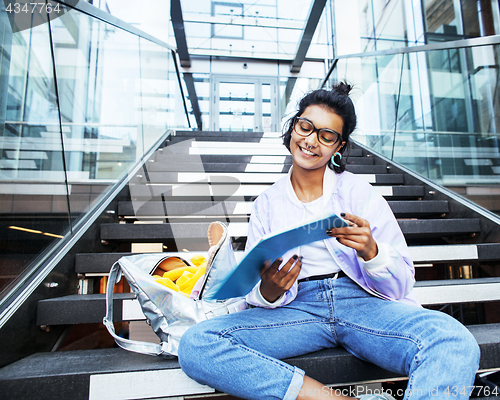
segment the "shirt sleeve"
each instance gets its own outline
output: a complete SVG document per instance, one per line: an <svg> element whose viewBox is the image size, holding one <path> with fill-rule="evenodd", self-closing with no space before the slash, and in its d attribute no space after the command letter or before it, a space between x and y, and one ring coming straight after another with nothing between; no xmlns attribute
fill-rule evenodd
<svg viewBox="0 0 500 400"><path fill-rule="evenodd" d="M373 237L377 241L378 252L377 256L368 261L358 258L358 262L364 273L366 281L370 288L389 300L398 300L409 295L413 288L415 282L414 273L414 268L404 236L394 215L387 202L371 186L370 194L361 211L358 215L369 221Z"/></svg>
<svg viewBox="0 0 500 400"><path fill-rule="evenodd" d="M260 291L260 280L259 282L246 297L246 302L251 305L264 308L275 308L283 306L291 302L296 297L297 293L298 285L296 280L290 289L281 296L273 303L268 302L262 295Z"/></svg>
<svg viewBox="0 0 500 400"><path fill-rule="evenodd" d="M385 244L381 245L375 240L377 244L378 253L375 257L367 261L357 255L358 262L363 266L366 272L371 273L375 273L381 270L390 262L388 250Z"/></svg>

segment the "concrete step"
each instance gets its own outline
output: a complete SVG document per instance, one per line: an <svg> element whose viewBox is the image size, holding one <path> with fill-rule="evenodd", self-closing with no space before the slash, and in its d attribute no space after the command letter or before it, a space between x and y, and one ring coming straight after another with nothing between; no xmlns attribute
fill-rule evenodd
<svg viewBox="0 0 500 400"><path fill-rule="evenodd" d="M265 190L269 188L270 184L241 184L236 180L231 184L217 184L213 183L195 184L197 183L174 185L176 184L162 184L146 185L129 183L133 201L142 199L149 200L156 197L172 198L172 200L182 201L187 200L225 200L231 197L231 200L237 200L244 198L253 200ZM416 198L423 198L424 194L424 187L407 185L399 186L385 186L373 186L382 196L393 199Z"/></svg>
<svg viewBox="0 0 500 400"><path fill-rule="evenodd" d="M415 294L420 303L425 306L444 304L474 303L500 300L500 278L480 278L476 279L465 279L416 282L414 290ZM102 322L105 312L105 294L86 294L82 295L71 295L38 301L36 325L67 325ZM146 320L134 293L113 293L113 317L115 322Z"/></svg>
<svg viewBox="0 0 500 400"><path fill-rule="evenodd" d="M141 182L144 183L164 184L175 183L186 183L190 184L204 181L218 183L231 183L238 182L242 184L257 184L274 183L281 178L286 176L286 173L274 173L270 172L266 173L258 172L215 172L211 173L201 172L149 172L147 176L142 175ZM375 185L388 184L393 185L404 184L404 174L375 174L358 174L358 176L364 179L368 182Z"/></svg>
<svg viewBox="0 0 500 400"><path fill-rule="evenodd" d="M148 172L204 172L208 173L215 172L229 172L236 173L238 172L287 173L291 165L291 159L290 162L273 164L269 163L228 163L224 162L216 163L204 163L199 160L190 163L181 161L177 162L170 161L166 162L154 162L148 163ZM360 165L347 163L346 168L347 171L357 174L387 174L387 167L384 165L362 164Z"/></svg>
<svg viewBox="0 0 500 400"><path fill-rule="evenodd" d="M472 262L496 261L500 260L500 243L484 243L482 244L444 245L422 246L410 246L409 250L413 261L417 267L421 264L431 264L447 263L459 261ZM79 274L102 275L109 273L110 268L117 260L123 256L131 255L131 253L121 252L116 253L81 253L76 255L75 262L75 272ZM165 256L177 256L189 259L194 255L202 255L207 257L207 252L192 251L194 252L171 252L165 253ZM243 251L236 251L237 260L243 257Z"/></svg>
<svg viewBox="0 0 500 400"><path fill-rule="evenodd" d="M136 203L129 201L123 201L118 203L118 215L126 217L152 217L165 218L165 216L186 216L191 217L218 216L223 219L227 217L238 216L250 216L253 202L223 201L225 202L195 201L182 202L170 201L149 201L145 203ZM446 213L449 211L448 202L443 200L416 201L409 200L405 201L388 201L389 205L396 216L421 216Z"/></svg>
<svg viewBox="0 0 500 400"><path fill-rule="evenodd" d="M207 241L206 234L210 222L176 222L174 223L148 224L144 223L138 224L113 224L107 223L101 224L100 234L101 240L112 241L137 242L157 242L187 239L203 243ZM398 222L401 229L406 238L439 237L445 237L457 235L470 234L480 232L480 223L479 219L469 218L471 219L436 219L414 220L399 220ZM236 238L247 238L248 222L230 222L228 225L228 230L231 237Z"/></svg>
<svg viewBox="0 0 500 400"><path fill-rule="evenodd" d="M260 164L292 164L292 158L290 154L284 155L262 155L260 156L231 154L221 155L220 154L214 155L210 154L200 155L170 153L158 150L152 159L156 165L155 168L159 168L157 165L163 164L167 166L179 163L187 163L191 164L208 163L227 163L236 164L240 163L247 164L253 163ZM148 163L148 169L150 166Z"/></svg>
<svg viewBox="0 0 500 400"><path fill-rule="evenodd" d="M36 398L42 400L51 400L55 398L79 400L112 398L116 400L172 397L177 398L188 395L196 395L201 396L213 394L215 390L207 386L198 384L183 373L176 358L154 357L117 349L107 349L37 353L0 369L0 386L5 399ZM285 360L284 361L305 371L307 375L328 385L345 385L351 382L384 381L400 378L400 376L355 358L341 347L324 350ZM481 349L480 372L498 368L500 324L487 325L472 325L467 327L476 339Z"/></svg>
<svg viewBox="0 0 500 400"><path fill-rule="evenodd" d="M274 141L272 144L260 143L251 143L245 142L239 143L235 142L189 141L181 141L165 147L162 149L161 153L165 156L169 154L204 155L258 155L262 156L266 155L271 156L288 156L290 153L285 146Z"/></svg>

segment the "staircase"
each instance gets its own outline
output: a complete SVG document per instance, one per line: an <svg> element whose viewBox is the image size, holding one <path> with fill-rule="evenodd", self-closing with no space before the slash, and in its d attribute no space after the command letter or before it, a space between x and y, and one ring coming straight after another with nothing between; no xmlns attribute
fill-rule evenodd
<svg viewBox="0 0 500 400"><path fill-rule="evenodd" d="M113 262L141 245L189 258L192 254L207 254L207 229L210 222L219 220L227 223L237 254L241 255L245 245L251 203L262 191L288 172L292 159L276 133L180 131L164 143L135 175L107 213L108 222L101 223L97 230L100 252L76 254L73 271L79 278L79 291L40 299L36 311L36 325L49 332L51 327L74 326L73 332L84 328L86 324L100 324L105 313L105 295L98 291ZM388 201L408 242L416 268L416 295L425 306L450 313L467 325L482 348L481 371L500 370L500 315L496 301L500 301L500 228L485 217L426 183L413 174L371 153L360 145L353 145L348 157L347 170L360 175L374 186ZM213 389L194 382L181 372L176 359L163 359L131 353L117 348L96 349L91 346L85 350L38 352L0 369L0 390L6 398L45 398L102 399L176 398L214 393ZM288 360L314 378L334 386L358 382L396 380L401 377L354 358L341 348L322 351ZM144 324L144 317L132 293L115 293L114 321ZM67 346L63 334L52 350Z"/></svg>

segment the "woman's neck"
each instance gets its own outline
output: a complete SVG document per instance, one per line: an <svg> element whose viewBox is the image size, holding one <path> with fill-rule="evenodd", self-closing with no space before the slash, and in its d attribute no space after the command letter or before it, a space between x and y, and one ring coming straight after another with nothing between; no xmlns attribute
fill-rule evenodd
<svg viewBox="0 0 500 400"><path fill-rule="evenodd" d="M293 167L291 178L291 184L299 200L306 203L316 200L323 195L323 178L326 166L325 167L313 170L307 170L297 166Z"/></svg>

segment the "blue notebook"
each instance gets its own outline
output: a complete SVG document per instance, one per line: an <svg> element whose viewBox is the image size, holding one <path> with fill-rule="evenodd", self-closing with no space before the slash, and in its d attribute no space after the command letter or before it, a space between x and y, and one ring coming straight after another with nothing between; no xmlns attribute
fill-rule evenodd
<svg viewBox="0 0 500 400"><path fill-rule="evenodd" d="M234 270L220 286L208 299L212 299L219 300L243 296L249 293L252 289L260 280L260 271L266 261L271 259L271 262L280 257L289 250L302 245L329 238L326 233L326 229L345 227L349 224L336 214L327 214L301 225L292 227L280 232L263 236L257 244L249 250ZM282 260L285 262L289 260Z"/></svg>

